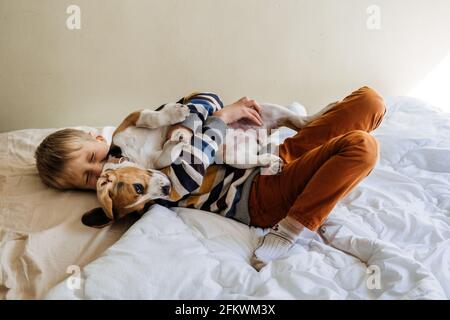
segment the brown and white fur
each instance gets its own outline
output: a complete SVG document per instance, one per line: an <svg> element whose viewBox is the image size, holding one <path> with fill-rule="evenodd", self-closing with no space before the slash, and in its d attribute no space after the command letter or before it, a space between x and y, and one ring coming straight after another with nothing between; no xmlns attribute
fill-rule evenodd
<svg viewBox="0 0 450 320"><path fill-rule="evenodd" d="M117 163L107 163L97 183L97 195L102 208L96 208L86 213L82 220L85 225L96 227L103 227L133 212L143 213L149 203L156 199L167 199L170 192L170 181L165 175L157 170L169 166L172 162L171 156L175 149L182 147L186 143L190 143L192 132L184 127L175 126L185 120L190 113L189 108L183 104L171 103L164 106L160 111L146 110L137 111L129 115L116 130L113 135L112 147L119 147L123 157L128 160ZM334 103L327 106L314 115L308 116L302 116L285 107L275 104L261 103L263 126L252 125L245 121L240 121L229 126L232 130L228 130L225 142L219 149L216 155L216 163L225 163L231 166L243 169L261 166L268 167L270 175L279 172L282 166L282 160L276 155L269 153L260 154L260 150L265 146L270 130L285 126L298 131L333 107Z"/></svg>

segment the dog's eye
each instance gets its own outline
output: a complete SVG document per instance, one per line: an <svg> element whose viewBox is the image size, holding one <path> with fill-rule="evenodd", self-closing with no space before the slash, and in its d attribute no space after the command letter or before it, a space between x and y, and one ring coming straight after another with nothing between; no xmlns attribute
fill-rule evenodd
<svg viewBox="0 0 450 320"><path fill-rule="evenodd" d="M143 188L142 184L136 183L137 184L133 184L133 186L137 194L142 194L144 190L144 186Z"/></svg>

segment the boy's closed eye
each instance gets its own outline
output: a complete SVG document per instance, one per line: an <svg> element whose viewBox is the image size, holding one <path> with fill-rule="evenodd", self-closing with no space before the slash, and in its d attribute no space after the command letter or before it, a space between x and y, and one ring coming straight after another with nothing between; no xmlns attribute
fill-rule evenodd
<svg viewBox="0 0 450 320"><path fill-rule="evenodd" d="M90 178L90 173L88 172L84 175L86 175L85 182L85 183L87 186Z"/></svg>
<svg viewBox="0 0 450 320"><path fill-rule="evenodd" d="M85 179L85 184L87 185L89 184L90 176L91 175L90 172L86 172L85 175L86 176ZM95 157L95 153L92 153L90 159L88 161L89 163L93 163Z"/></svg>

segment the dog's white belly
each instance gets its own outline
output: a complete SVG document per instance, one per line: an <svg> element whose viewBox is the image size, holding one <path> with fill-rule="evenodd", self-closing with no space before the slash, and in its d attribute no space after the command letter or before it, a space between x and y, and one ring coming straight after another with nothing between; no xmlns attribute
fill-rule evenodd
<svg viewBox="0 0 450 320"><path fill-rule="evenodd" d="M216 158L216 163L225 163L232 166L235 165L240 165L244 164L257 166L258 162L257 159L260 146L258 142L258 134L256 130L250 129L246 130L240 129L232 129L234 130L229 130L225 139L225 143L221 147Z"/></svg>
<svg viewBox="0 0 450 320"><path fill-rule="evenodd" d="M284 126L297 130L302 128L319 117L335 105L329 105L312 116L302 116L283 106L269 103L261 103L261 109L262 126L256 126L244 119L228 126L237 130L227 132L226 141L219 149L216 155L216 163L225 163L237 168L249 168L257 166L270 166L272 172L277 172L280 167L282 160L265 148L268 142L268 135L272 133L271 130ZM122 149L122 154L141 166L150 169L159 169L170 165L172 158L171 147L177 140L165 141L169 126L152 129L132 126L114 135L113 142Z"/></svg>
<svg viewBox="0 0 450 320"><path fill-rule="evenodd" d="M135 127L129 127L123 131L115 135L113 139L114 144L120 147L122 151L122 155L129 158L133 162L145 168L154 168L153 163L158 159L156 159L166 139L165 135L167 130L164 128L152 129Z"/></svg>

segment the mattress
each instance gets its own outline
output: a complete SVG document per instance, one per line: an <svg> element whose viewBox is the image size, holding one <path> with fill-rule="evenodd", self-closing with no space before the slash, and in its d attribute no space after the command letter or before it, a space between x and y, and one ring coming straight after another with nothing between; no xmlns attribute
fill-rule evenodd
<svg viewBox="0 0 450 320"><path fill-rule="evenodd" d="M0 293L2 298L12 299L29 298L64 299L449 299L450 293L450 119L449 115L423 102L407 97L387 98L387 113L384 121L374 133L380 143L380 160L371 174L334 208L329 218L318 233L305 232L288 255L270 263L259 273L250 266L249 261L258 240L267 230L250 227L212 213L182 208L169 209L155 205L139 220L126 220L101 230L84 227L80 222L81 214L96 205L95 194L81 191L57 191L46 188L40 183L33 166L32 152L39 141L52 130L26 130L0 134ZM114 128L96 128L107 136ZM284 137L293 134L284 130Z"/></svg>

